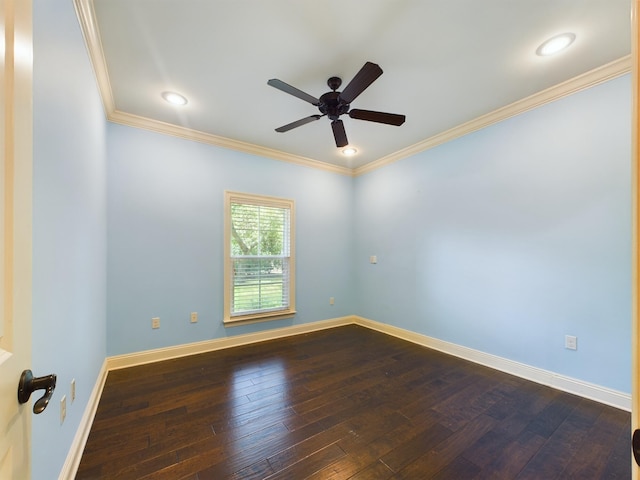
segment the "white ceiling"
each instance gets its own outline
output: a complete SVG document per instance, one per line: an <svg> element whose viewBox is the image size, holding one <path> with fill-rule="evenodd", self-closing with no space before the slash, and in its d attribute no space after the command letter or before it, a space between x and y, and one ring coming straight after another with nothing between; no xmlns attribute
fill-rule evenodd
<svg viewBox="0 0 640 480"><path fill-rule="evenodd" d="M275 158L318 161L350 171L416 146L426 145L430 138L597 68L630 55L630 0L255 0L75 0L107 111L112 120L197 138L212 143ZM335 146L328 117L284 133L276 133L275 128L319 112L315 106L267 85L267 80L275 77L316 97L330 90L325 81L333 75L343 78L343 88L367 60L379 64L385 73L351 103L354 108L406 114L406 124L398 127L342 117L350 143L360 151L356 157L345 158ZM547 38L569 30L578 37L569 49L553 57L538 57L534 50ZM183 93L190 102L184 107L168 105L159 95L167 90Z"/></svg>

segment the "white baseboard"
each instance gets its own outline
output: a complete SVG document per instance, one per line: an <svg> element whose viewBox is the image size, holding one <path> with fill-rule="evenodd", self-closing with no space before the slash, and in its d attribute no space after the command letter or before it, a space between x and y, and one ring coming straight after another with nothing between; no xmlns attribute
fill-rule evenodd
<svg viewBox="0 0 640 480"><path fill-rule="evenodd" d="M87 441L98 406L106 380L108 372L107 363L107 358L103 363L95 384L93 388L86 406L81 420L68 453L67 457L59 476L59 480L74 480L79 466L82 454Z"/></svg>
<svg viewBox="0 0 640 480"><path fill-rule="evenodd" d="M241 335L109 357L106 358L97 379L60 476L58 480L70 480L75 477L105 383L109 371L134 366L270 340L353 324L374 330L467 360L544 385L627 411L631 411L631 395L500 357L379 322L357 316L346 316L321 321Z"/></svg>
<svg viewBox="0 0 640 480"><path fill-rule="evenodd" d="M348 316L269 330L261 332L239 335L157 349L109 357L107 359L108 370L112 370L177 358L202 353L244 345L290 336L356 323L354 316Z"/></svg>
<svg viewBox="0 0 640 480"><path fill-rule="evenodd" d="M83 416L59 476L59 480L73 480L76 475L84 448L86 444L106 380L109 371L139 365L228 348L306 333L355 323L354 317L348 316L261 332L199 342L158 349L108 357L105 359L88 402Z"/></svg>
<svg viewBox="0 0 640 480"><path fill-rule="evenodd" d="M382 323L356 316L354 323L369 328L439 351L541 384L586 398L627 411L631 411L631 395L586 382L549 371L476 350Z"/></svg>
<svg viewBox="0 0 640 480"><path fill-rule="evenodd" d="M461 358L532 381L587 398L627 411L631 411L631 395L511 360L386 324L357 316L346 316L311 323L269 330L261 332L199 342L111 357L107 357L107 370L111 370L123 368L201 353L311 332L351 324L356 324Z"/></svg>

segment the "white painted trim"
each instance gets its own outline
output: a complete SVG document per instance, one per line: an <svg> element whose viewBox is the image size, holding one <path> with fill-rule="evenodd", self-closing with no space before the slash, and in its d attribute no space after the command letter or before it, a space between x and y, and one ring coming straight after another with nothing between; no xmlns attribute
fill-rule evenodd
<svg viewBox="0 0 640 480"><path fill-rule="evenodd" d="M281 151L208 133L139 116L115 110L107 111L108 120L112 122L156 132L220 147L238 151L245 153L313 168L333 173L350 176L354 175L352 169Z"/></svg>
<svg viewBox="0 0 640 480"><path fill-rule="evenodd" d="M77 15L92 63L108 120L112 122L157 132L286 162L344 175L355 176L367 173L503 120L630 72L631 66L631 55L626 56L535 94L424 140L355 169L344 167L289 153L199 131L115 110L115 105L94 8L93 0L74 0Z"/></svg>
<svg viewBox="0 0 640 480"><path fill-rule="evenodd" d="M640 126L640 20L638 16L640 12L640 0L633 0L631 8L632 46L632 279L632 354L631 358L632 368L632 402L631 431L635 433L640 426L640 248L639 244L640 236ZM632 463L632 480L640 479L640 467L639 462Z"/></svg>
<svg viewBox="0 0 640 480"><path fill-rule="evenodd" d="M59 480L71 480L75 478L88 437L92 426L108 373L107 363L107 359L105 359L98 375L97 379L86 406L81 420L71 445L65 462L59 476Z"/></svg>
<svg viewBox="0 0 640 480"><path fill-rule="evenodd" d="M272 330L163 348L110 357L106 358L107 370L113 370L186 356L239 346L327 329L351 324L355 324L390 335L507 373L541 384L600 402L627 411L631 411L631 395L549 371L452 343L361 317L353 315Z"/></svg>
<svg viewBox="0 0 640 480"><path fill-rule="evenodd" d="M286 198L246 193L224 190L224 282L223 321L226 326L245 324L279 319L290 318L296 314L295 274L296 270L296 209L295 200ZM275 208L288 212L286 225L282 230L283 239L281 244L288 246L280 253L288 259L288 268L284 268L284 260L281 266L282 271L287 270L286 286L282 286L287 295L287 307L276 311L260 311L232 316L235 275L234 261L232 257L232 213L233 204L243 204L259 208L264 207ZM241 223L235 226L241 230L248 227ZM281 280L285 282L285 274Z"/></svg>
<svg viewBox="0 0 640 480"><path fill-rule="evenodd" d="M358 316L353 315L247 334L121 355L107 357L100 372L58 480L70 480L75 477L107 377L109 371L197 354L240 346L354 324L402 339L420 345L541 384L627 411L631 411L631 396L627 394L500 357Z"/></svg>
<svg viewBox="0 0 640 480"><path fill-rule="evenodd" d="M358 176L378 169L390 164L432 148L512 117L554 101L613 79L630 72L631 66L631 56L629 55L534 94L506 106L457 126L367 164L353 170L353 175Z"/></svg>
<svg viewBox="0 0 640 480"><path fill-rule="evenodd" d="M109 357L107 359L108 370L112 370L177 358L197 354L255 343L337 327L355 323L354 317L349 316L337 318L259 332L209 340L163 348Z"/></svg>
<svg viewBox="0 0 640 480"><path fill-rule="evenodd" d="M175 125L120 111L116 109L106 61L103 49L93 0L73 0L78 19L96 77L107 119L112 122L213 145L255 155L296 164L339 174L351 176L353 173L352 169L285 152L195 130L181 126Z"/></svg>
<svg viewBox="0 0 640 480"><path fill-rule="evenodd" d="M491 112L457 126L355 169L351 169L304 157L194 130L110 109L106 106L108 119L113 122L166 134L264 157L305 166L343 175L356 176L362 175L422 152L512 117L613 79L630 72L631 56L626 56L612 62ZM98 82L102 89L103 82Z"/></svg>
<svg viewBox="0 0 640 480"><path fill-rule="evenodd" d="M100 34L93 4L93 0L74 0L74 5L83 36L85 41L93 68L107 118L115 109L115 104L114 100L106 62L102 45Z"/></svg>
<svg viewBox="0 0 640 480"><path fill-rule="evenodd" d="M386 324L355 316L355 323L362 326L384 333L476 363L544 385L627 411L631 411L631 395L610 389L511 360L441 340Z"/></svg>

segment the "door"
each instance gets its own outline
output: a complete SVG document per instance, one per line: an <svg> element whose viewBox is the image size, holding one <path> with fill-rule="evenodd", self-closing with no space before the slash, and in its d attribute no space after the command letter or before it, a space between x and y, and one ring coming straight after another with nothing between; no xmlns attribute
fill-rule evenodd
<svg viewBox="0 0 640 480"><path fill-rule="evenodd" d="M30 479L30 432L31 412L30 403L19 405L17 398L18 384L22 371L30 367L31 353L31 269L32 219L31 208L32 186L32 121L31 94L32 59L31 0L0 0L0 55L0 86L2 93L0 100L0 479Z"/></svg>
<svg viewBox="0 0 640 480"><path fill-rule="evenodd" d="M634 214L633 229L633 281L632 286L633 292L632 365L632 432L640 428L640 131L640 114L639 110L640 96L640 29L638 15L640 11L640 0L632 0L632 53L633 97L632 144L633 174L633 210ZM633 479L640 480L640 467L636 461L632 463ZM634 434L634 454L638 453L638 445Z"/></svg>

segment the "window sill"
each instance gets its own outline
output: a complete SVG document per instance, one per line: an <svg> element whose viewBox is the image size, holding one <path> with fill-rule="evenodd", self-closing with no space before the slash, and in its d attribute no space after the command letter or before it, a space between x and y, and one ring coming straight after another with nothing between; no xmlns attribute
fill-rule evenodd
<svg viewBox="0 0 640 480"><path fill-rule="evenodd" d="M288 311L275 312L264 314L258 314L224 319L223 323L225 327L231 327L256 323L285 319L295 316L296 312L295 310L286 310Z"/></svg>

